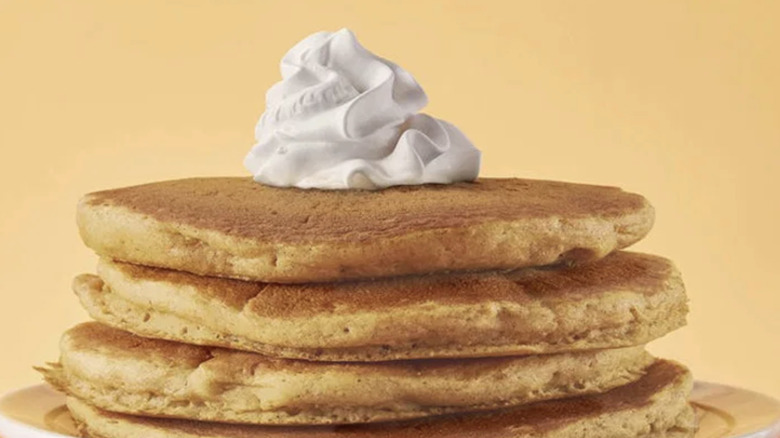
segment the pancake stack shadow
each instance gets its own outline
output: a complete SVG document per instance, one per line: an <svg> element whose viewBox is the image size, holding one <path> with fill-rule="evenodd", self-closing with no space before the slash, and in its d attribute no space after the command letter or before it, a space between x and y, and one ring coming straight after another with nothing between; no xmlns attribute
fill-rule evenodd
<svg viewBox="0 0 780 438"><path fill-rule="evenodd" d="M454 185L398 187L376 192L273 189L244 178L201 178L156 183L89 194L78 205L78 224L83 239L100 257L97 274L78 275L72 288L94 321L78 325L62 335L59 361L40 369L49 383L67 394L68 406L84 437L121 438L161 437L452 437L691 437L695 430L694 414L687 400L693 380L684 366L648 355L643 345L685 324L687 300L680 274L669 259L621 250L644 237L652 226L654 211L643 197L614 188L518 179L488 179Z"/></svg>

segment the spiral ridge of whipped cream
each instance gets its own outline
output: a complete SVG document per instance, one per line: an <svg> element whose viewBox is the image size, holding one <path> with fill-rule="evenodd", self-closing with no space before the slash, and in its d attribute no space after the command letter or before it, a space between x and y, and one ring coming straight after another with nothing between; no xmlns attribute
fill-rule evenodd
<svg viewBox="0 0 780 438"><path fill-rule="evenodd" d="M327 189L379 189L397 185L414 185L430 183L446 184L477 179L482 155L454 125L419 112L427 103L427 96L412 76L402 68L371 53L361 46L351 31L344 29L336 32L320 32L307 37L292 48L283 58L281 64L282 80L271 87L266 94L266 108L255 129L256 143L243 161L257 182L273 186Z"/></svg>

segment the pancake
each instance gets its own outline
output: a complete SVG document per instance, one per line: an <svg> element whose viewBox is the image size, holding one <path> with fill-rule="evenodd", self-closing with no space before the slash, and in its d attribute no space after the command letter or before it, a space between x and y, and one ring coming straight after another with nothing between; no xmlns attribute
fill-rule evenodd
<svg viewBox="0 0 780 438"><path fill-rule="evenodd" d="M432 418L408 422L328 427L280 427L237 425L142 417L112 413L98 409L76 398L68 397L67 404L83 435L95 438L350 438L582 438L686 438L695 436L695 413L686 400L692 386L692 378L685 368L675 363L659 360L637 381L602 394L584 396L570 399L543 402L496 412Z"/></svg>
<svg viewBox="0 0 780 438"><path fill-rule="evenodd" d="M477 357L545 353L641 345L685 324L687 300L680 275L671 261L657 256L618 251L599 261L567 269L531 268L515 271L395 278L389 280L296 285L266 284L201 276L104 260L97 267L102 280L92 274L76 277L74 289L91 316L100 322L144 336L251 351L277 357L332 361L375 361L420 358Z"/></svg>
<svg viewBox="0 0 780 438"><path fill-rule="evenodd" d="M77 220L84 243L103 257L139 264L180 270L203 275L231 277L257 281L291 283L318 282L466 270L505 269L592 260L636 242L650 231L655 211L643 197L610 187L520 179L481 179L473 183L394 187L379 191L330 191L275 188L256 183L250 178L195 178L155 183L88 194L78 204Z"/></svg>
<svg viewBox="0 0 780 438"><path fill-rule="evenodd" d="M476 411L604 391L639 379L654 359L641 347L552 355L486 359L405 361L376 363L329 363L274 359L256 354L142 338L96 323L87 323L72 328L62 337L60 362L43 371L48 380L65 392L108 411L215 421L260 424L328 424L361 423L414 418L458 412Z"/></svg>

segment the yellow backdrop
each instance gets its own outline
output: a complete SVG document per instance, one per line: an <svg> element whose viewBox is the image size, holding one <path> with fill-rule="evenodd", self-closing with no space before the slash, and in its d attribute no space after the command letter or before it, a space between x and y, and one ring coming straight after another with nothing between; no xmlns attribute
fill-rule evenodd
<svg viewBox="0 0 780 438"><path fill-rule="evenodd" d="M744 1L402 1L158 1L0 1L0 265L0 348L0 391L39 381L31 366L56 358L59 332L87 317L68 288L73 275L93 269L96 257L80 243L74 223L74 207L81 194L94 190L191 175L245 175L241 162L253 141L253 127L264 106L264 91L279 78L278 63L285 51L310 32L350 27L367 47L411 70L430 95L428 112L457 124L484 153L482 175L531 177L616 185L645 194L657 208L656 228L635 248L675 259L686 279L692 306L688 327L652 344L652 351L690 364L698 378L742 385L780 397L780 273L778 189L780 185L780 52L780 1Z"/></svg>

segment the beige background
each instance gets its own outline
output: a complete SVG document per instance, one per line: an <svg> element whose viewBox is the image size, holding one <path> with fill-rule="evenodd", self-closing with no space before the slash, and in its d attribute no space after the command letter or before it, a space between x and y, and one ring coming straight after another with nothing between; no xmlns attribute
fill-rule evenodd
<svg viewBox="0 0 780 438"><path fill-rule="evenodd" d="M81 245L74 224L74 205L81 194L98 189L194 175L243 175L242 158L252 144L253 127L263 108L265 90L279 78L278 60L295 42L313 31L350 26L367 47L409 69L430 94L428 112L457 124L484 153L483 175L545 178L616 185L645 194L657 208L657 225L649 237L635 248L674 258L685 275L692 305L688 327L653 344L653 351L688 363L698 378L742 385L780 397L780 278L778 189L780 185L780 50L780 2L770 1L383 1L72 1L0 1L0 266L0 348L0 391L39 381L31 366L56 358L59 332L86 317L68 288L73 275L94 269L95 256Z"/></svg>

